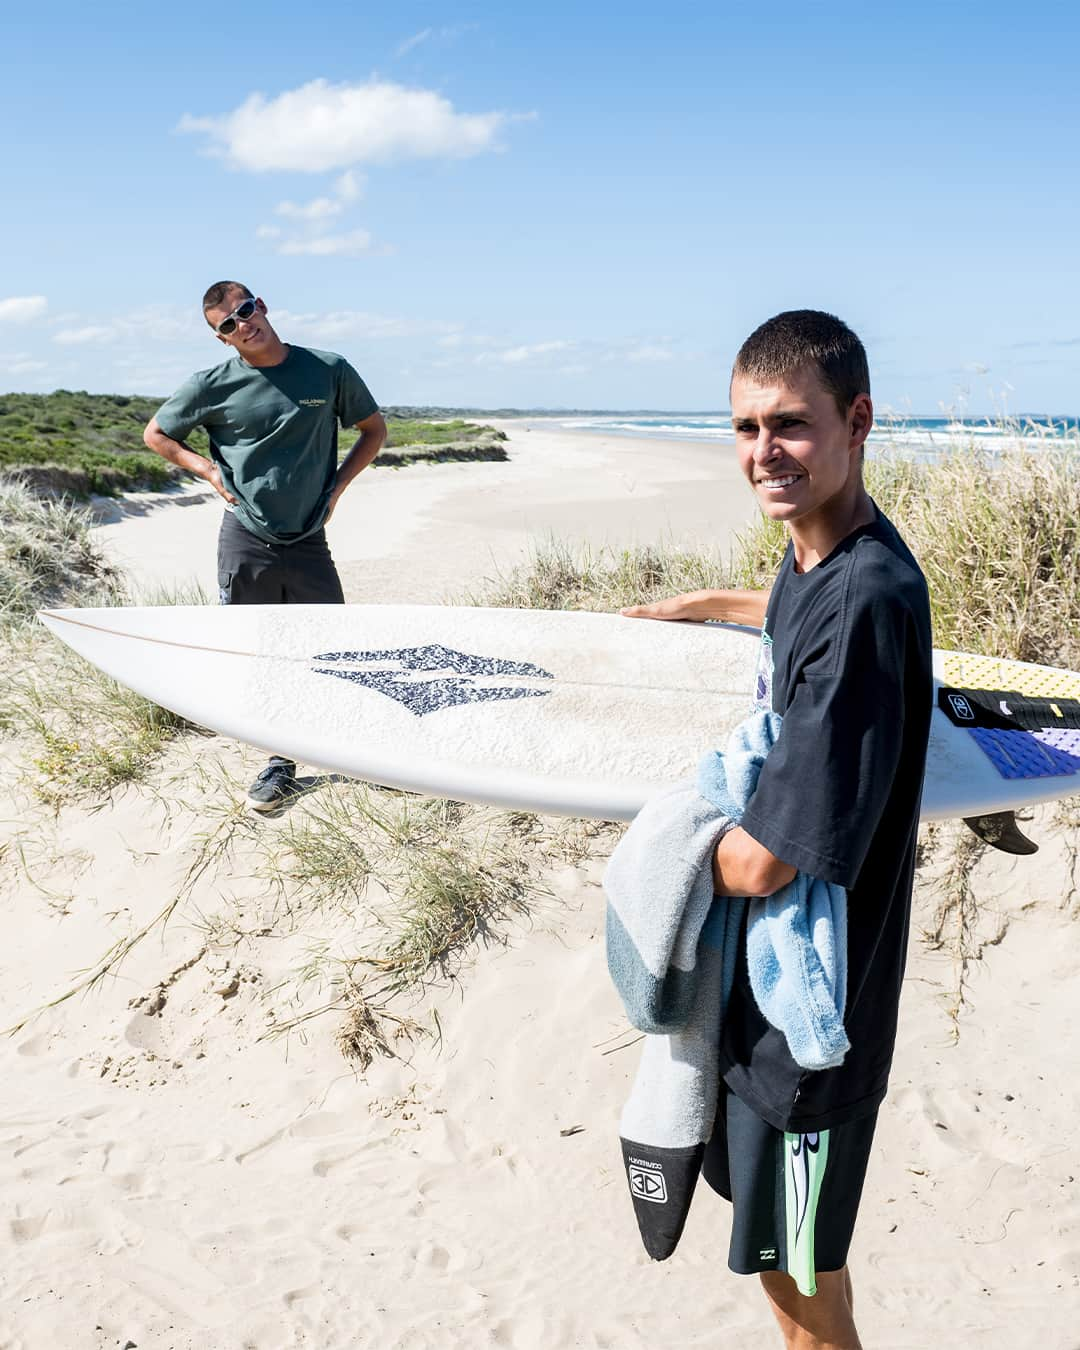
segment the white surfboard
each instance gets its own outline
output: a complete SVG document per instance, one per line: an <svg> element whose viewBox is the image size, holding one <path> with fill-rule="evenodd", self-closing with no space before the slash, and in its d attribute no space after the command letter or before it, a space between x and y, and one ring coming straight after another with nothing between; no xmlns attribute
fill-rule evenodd
<svg viewBox="0 0 1080 1350"><path fill-rule="evenodd" d="M499 806L606 819L631 819L655 790L691 772L704 752L725 745L729 730L750 712L759 636L753 629L711 624L671 624L580 612L388 605L384 606L244 606L42 610L41 620L69 646L125 685L202 726L307 764L397 788ZM934 708L923 807L924 819L985 814L1080 792L1080 673L959 653L935 652Z"/></svg>

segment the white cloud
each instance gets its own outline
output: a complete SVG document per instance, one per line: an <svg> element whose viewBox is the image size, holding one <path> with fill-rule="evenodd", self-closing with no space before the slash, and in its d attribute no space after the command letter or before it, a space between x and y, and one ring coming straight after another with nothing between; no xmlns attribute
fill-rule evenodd
<svg viewBox="0 0 1080 1350"><path fill-rule="evenodd" d="M274 239L280 237L282 233L281 228L274 225L264 224L257 227L255 232L256 238L263 239Z"/></svg>
<svg viewBox="0 0 1080 1350"><path fill-rule="evenodd" d="M76 329L63 329L55 334L52 340L56 343L66 345L78 345L106 341L116 337L116 332L113 327L101 325L89 325Z"/></svg>
<svg viewBox="0 0 1080 1350"><path fill-rule="evenodd" d="M338 198L344 202L354 201L359 198L362 192L365 180L363 175L358 174L353 170L347 170L335 181L334 190Z"/></svg>
<svg viewBox="0 0 1080 1350"><path fill-rule="evenodd" d="M352 310L334 311L326 313L296 313L283 309L274 312L271 316L275 326L283 335L287 327L290 335L297 333L312 340L335 341L344 338L366 338L370 339L411 338L441 334L453 329L454 325L441 321L405 319Z"/></svg>
<svg viewBox="0 0 1080 1350"><path fill-rule="evenodd" d="M476 359L477 364L520 364L532 361L536 358L573 348L577 345L574 341L564 340L554 340L540 343L521 345L498 352L481 353Z"/></svg>
<svg viewBox="0 0 1080 1350"><path fill-rule="evenodd" d="M358 199L362 193L363 176L349 170L338 177L333 186L334 196L321 196L301 205L288 200L280 203L275 207L275 213L280 215L314 224L342 213L348 204Z"/></svg>
<svg viewBox="0 0 1080 1350"><path fill-rule="evenodd" d="M327 197L318 197L305 204L298 204L288 200L279 203L274 209L276 214L290 218L311 222L321 220L341 213L345 205L339 200Z"/></svg>
<svg viewBox="0 0 1080 1350"><path fill-rule="evenodd" d="M371 233L365 230L359 229L342 234L334 235L321 235L303 239L291 239L283 241L277 248L278 253L289 256L297 255L318 256L358 256L371 252L373 243Z"/></svg>
<svg viewBox="0 0 1080 1350"><path fill-rule="evenodd" d="M634 363L643 363L666 362L674 360L676 355L669 347L652 344L644 344L625 352L625 360Z"/></svg>
<svg viewBox="0 0 1080 1350"><path fill-rule="evenodd" d="M431 37L433 32L432 28L428 27L401 42L396 50L396 54L399 58L405 55L412 49L420 45Z"/></svg>
<svg viewBox="0 0 1080 1350"><path fill-rule="evenodd" d="M412 158L464 158L497 148L496 135L508 119L505 113L459 114L448 99L435 92L375 79L359 84L332 84L322 78L269 99L261 93L251 94L238 108L220 117L196 117L185 114L178 126L179 131L202 133L208 138L212 153L223 156L233 168L254 172L281 170L322 172L359 163L383 163Z"/></svg>
<svg viewBox="0 0 1080 1350"><path fill-rule="evenodd" d="M40 295L32 296L17 296L0 299L0 321L13 322L27 322L41 317L46 313L48 306L47 298Z"/></svg>
<svg viewBox="0 0 1080 1350"><path fill-rule="evenodd" d="M422 30L399 43L395 53L396 57L401 58L417 47L433 39L445 42L454 40L462 34L476 29L478 25L471 23L459 25L444 26L437 29L429 27Z"/></svg>
<svg viewBox="0 0 1080 1350"><path fill-rule="evenodd" d="M4 362L1 367L5 373L13 375L30 374L36 374L48 368L48 362L27 358L23 359L16 359Z"/></svg>
<svg viewBox="0 0 1080 1350"><path fill-rule="evenodd" d="M455 349L465 347L490 347L497 339L489 335L481 333L465 333L458 331L452 331L438 339L438 345L448 349Z"/></svg>

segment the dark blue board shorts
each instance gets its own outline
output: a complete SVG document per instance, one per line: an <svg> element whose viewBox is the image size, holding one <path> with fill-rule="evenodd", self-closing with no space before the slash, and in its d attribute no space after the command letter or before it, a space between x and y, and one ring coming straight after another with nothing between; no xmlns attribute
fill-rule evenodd
<svg viewBox="0 0 1080 1350"><path fill-rule="evenodd" d="M226 511L219 532L217 554L219 598L221 604L344 604L343 590L323 529L293 544L272 544L264 542L241 525L232 511Z"/></svg>
<svg viewBox="0 0 1080 1350"><path fill-rule="evenodd" d="M750 1274L776 1270L788 1273L805 1296L816 1292L815 1273L837 1271L846 1265L873 1140L877 1113L818 1132L802 1133L780 1131L763 1121L737 1097L722 1087L714 1130L702 1163L702 1178L733 1205L733 1215L728 1267L735 1273Z"/></svg>

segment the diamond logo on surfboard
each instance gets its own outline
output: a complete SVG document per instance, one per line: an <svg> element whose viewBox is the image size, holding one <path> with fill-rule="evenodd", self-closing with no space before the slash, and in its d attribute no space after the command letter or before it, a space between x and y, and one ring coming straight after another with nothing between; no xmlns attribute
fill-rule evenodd
<svg viewBox="0 0 1080 1350"><path fill-rule="evenodd" d="M541 681L555 681L551 673L532 663L468 654L437 643L417 647L364 651L324 652L312 658L314 672L354 682L391 698L418 717L465 704L547 696L553 689L539 686Z"/></svg>

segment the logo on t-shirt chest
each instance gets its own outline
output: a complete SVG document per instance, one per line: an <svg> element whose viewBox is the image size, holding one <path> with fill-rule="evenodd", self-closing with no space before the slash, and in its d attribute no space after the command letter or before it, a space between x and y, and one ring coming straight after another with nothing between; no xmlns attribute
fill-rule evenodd
<svg viewBox="0 0 1080 1350"><path fill-rule="evenodd" d="M772 700L774 674L773 643L768 633L763 628L760 643L752 706L756 710L770 711L773 707Z"/></svg>
<svg viewBox="0 0 1080 1350"><path fill-rule="evenodd" d="M305 407L323 407L327 402L327 398L301 398L297 400L298 406Z"/></svg>

